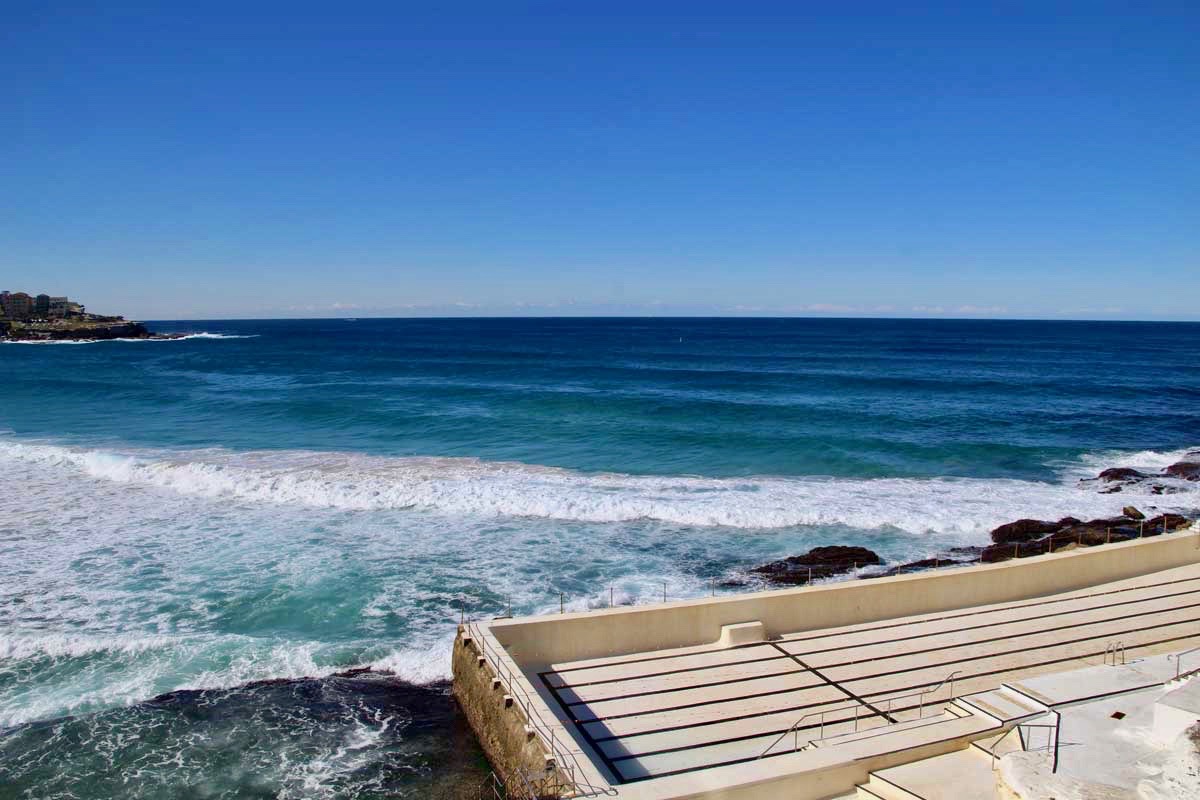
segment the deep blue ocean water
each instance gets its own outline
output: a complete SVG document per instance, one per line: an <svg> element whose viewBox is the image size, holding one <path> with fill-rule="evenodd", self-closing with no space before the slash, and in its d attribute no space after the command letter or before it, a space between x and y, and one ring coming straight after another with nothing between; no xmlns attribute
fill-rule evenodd
<svg viewBox="0 0 1200 800"><path fill-rule="evenodd" d="M1193 512L1200 503L1194 483L1171 495L1101 494L1081 479L1112 465L1160 468L1200 445L1200 325L1157 323L755 319L360 320L151 323L155 330L204 333L186 340L0 346L0 797L375 797L391 791L427 797L446 744L410 705L383 700L372 680L331 677L350 668L371 667L420 685L444 679L460 603L474 614L556 612L562 592L571 608L630 603L694 596L756 564L827 543L863 544L898 562L985 540L991 527L1021 517L1100 516L1128 504ZM443 691L435 686L423 702L436 705Z"/></svg>

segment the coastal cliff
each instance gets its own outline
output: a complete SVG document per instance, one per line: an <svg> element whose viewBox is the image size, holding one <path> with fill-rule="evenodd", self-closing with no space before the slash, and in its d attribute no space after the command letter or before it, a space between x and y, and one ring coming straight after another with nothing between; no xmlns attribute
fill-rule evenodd
<svg viewBox="0 0 1200 800"><path fill-rule="evenodd" d="M54 320L42 322L0 321L0 338L10 341L53 341L170 338L153 333L140 322L121 320L110 321L78 320Z"/></svg>

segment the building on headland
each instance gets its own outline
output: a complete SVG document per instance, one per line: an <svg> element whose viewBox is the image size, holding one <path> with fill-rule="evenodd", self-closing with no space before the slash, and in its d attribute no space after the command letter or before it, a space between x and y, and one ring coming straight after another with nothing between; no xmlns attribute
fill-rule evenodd
<svg viewBox="0 0 1200 800"><path fill-rule="evenodd" d="M12 293L6 290L0 293L0 315L8 319L23 321L33 317L35 304L33 297L23 292Z"/></svg>
<svg viewBox="0 0 1200 800"><path fill-rule="evenodd" d="M23 292L12 292L5 290L0 292L0 318L17 321L64 319L71 317L83 316L85 313L83 305L71 302L67 296L52 296L42 293L35 297Z"/></svg>

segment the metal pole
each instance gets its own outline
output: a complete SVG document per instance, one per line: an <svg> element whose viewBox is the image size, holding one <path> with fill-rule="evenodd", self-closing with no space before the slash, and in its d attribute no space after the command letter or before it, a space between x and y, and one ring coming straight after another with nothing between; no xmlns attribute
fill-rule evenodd
<svg viewBox="0 0 1200 800"><path fill-rule="evenodd" d="M1139 538L1142 538L1144 535L1144 520L1139 522Z"/></svg>
<svg viewBox="0 0 1200 800"><path fill-rule="evenodd" d="M1107 528L1106 540L1106 544L1111 544L1111 527Z"/></svg>
<svg viewBox="0 0 1200 800"><path fill-rule="evenodd" d="M610 608L614 607L615 603L614 602L614 588L610 585Z"/></svg>
<svg viewBox="0 0 1200 800"><path fill-rule="evenodd" d="M667 584L664 580L663 585L663 603L667 602Z"/></svg>
<svg viewBox="0 0 1200 800"><path fill-rule="evenodd" d="M565 593L560 591L560 614L565 613Z"/></svg>
<svg viewBox="0 0 1200 800"><path fill-rule="evenodd" d="M716 583L716 579L714 575L711 580L711 593L713 597L715 597Z"/></svg>
<svg viewBox="0 0 1200 800"><path fill-rule="evenodd" d="M812 568L810 565L808 568L808 579L807 583L810 584L812 583Z"/></svg>

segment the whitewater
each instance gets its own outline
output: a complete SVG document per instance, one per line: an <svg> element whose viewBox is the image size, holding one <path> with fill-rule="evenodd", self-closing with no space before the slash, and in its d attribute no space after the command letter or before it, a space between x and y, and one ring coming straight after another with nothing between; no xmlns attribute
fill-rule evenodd
<svg viewBox="0 0 1200 800"><path fill-rule="evenodd" d="M1020 517L1111 516L1133 502L1148 510L1193 511L1200 503L1194 482L1166 481L1173 493L1155 496L1148 487L1108 495L1088 480L1102 464L1158 469L1188 452L1096 453L1061 466L1057 482L962 478L872 479L763 477L724 479L598 473L476 459L398 458L310 451L95 449L19 441L0 437L0 464L9 488L0 504L4 519L20 522L21 538L7 537L6 596L38 597L38 627L29 628L25 609L5 605L0 643L0 726L125 704L173 690L231 687L255 680L326 675L366 665L420 683L448 677L448 643L463 601L480 610L501 604L537 614L558 607L558 591L569 591L573 609L602 605L610 584L620 588L622 602L657 602L665 585L673 598L703 595L714 577L733 578L776 552L780 535L795 549L864 535L889 560L915 560L956 545L985 544L991 527ZM308 614L313 603L328 603L338 629L314 619L307 631L279 630L267 622L287 609ZM243 605L247 619L234 619L220 606L222 597ZM216 559L208 549L231 539L239 544ZM286 608L258 609L264 590ZM362 562L345 571L325 558ZM474 576L482 576L489 589L479 598Z"/></svg>

